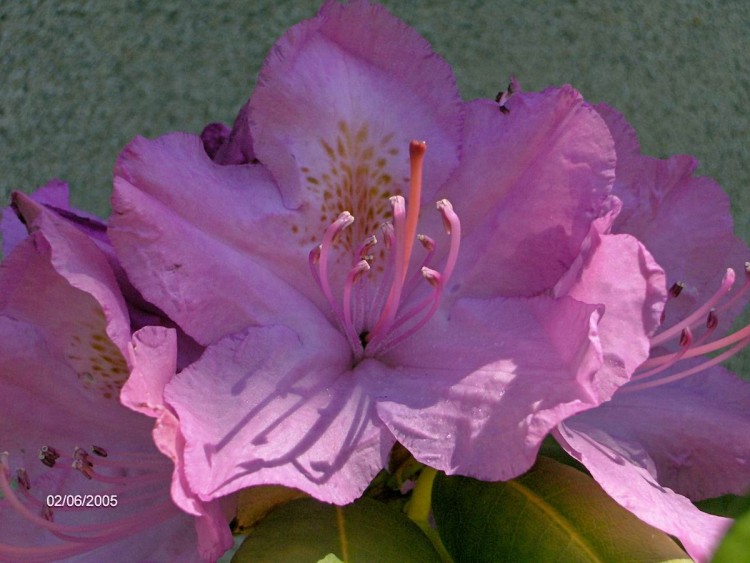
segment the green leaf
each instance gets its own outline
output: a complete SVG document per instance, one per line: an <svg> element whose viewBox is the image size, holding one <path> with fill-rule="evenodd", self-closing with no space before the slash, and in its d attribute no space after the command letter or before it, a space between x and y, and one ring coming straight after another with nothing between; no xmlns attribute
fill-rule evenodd
<svg viewBox="0 0 750 563"><path fill-rule="evenodd" d="M330 553L325 557L317 562L318 563L345 563L340 559L334 554Z"/></svg>
<svg viewBox="0 0 750 563"><path fill-rule="evenodd" d="M740 515L729 530L719 547L713 559L713 563L745 563L750 562L750 507L746 507L745 512Z"/></svg>
<svg viewBox="0 0 750 563"><path fill-rule="evenodd" d="M687 556L670 537L641 521L610 498L593 479L578 470L541 456L534 467L526 474L510 482L487 483L468 478L439 476L433 485L433 511L438 530L445 546L456 562L535 561L580 561L585 562L686 560Z"/></svg>
<svg viewBox="0 0 750 563"><path fill-rule="evenodd" d="M256 563L286 561L315 563L332 555L348 563L374 561L385 563L439 563L440 559L431 543L418 527L401 512L375 500L364 498L351 505L339 507L318 502L313 499L294 500L274 510L253 529L233 558L232 563L252 562Z"/></svg>
<svg viewBox="0 0 750 563"><path fill-rule="evenodd" d="M246 488L239 492L236 517L233 522L233 534L245 534L277 507L287 502L309 496L299 490L275 485L265 485Z"/></svg>
<svg viewBox="0 0 750 563"><path fill-rule="evenodd" d="M740 496L728 494L724 496L701 500L694 503L701 511L720 516L731 518L737 518L747 510L750 509L750 496Z"/></svg>

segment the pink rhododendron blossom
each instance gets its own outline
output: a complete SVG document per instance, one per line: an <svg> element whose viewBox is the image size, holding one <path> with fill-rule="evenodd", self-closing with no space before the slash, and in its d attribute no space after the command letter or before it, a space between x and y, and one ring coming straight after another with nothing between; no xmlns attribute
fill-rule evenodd
<svg viewBox="0 0 750 563"><path fill-rule="evenodd" d="M201 358L176 375L163 372L165 404L176 412L184 445L182 460L188 487L206 501L255 484L276 483L297 487L329 502L346 503L356 498L385 463L391 447L399 440L421 461L442 470L493 480L512 478L530 467L545 435L566 417L604 402L648 355L648 331L655 328L664 294L663 273L635 238L611 235L620 267L602 279L632 290L604 336L601 302L550 293L576 262L593 222L615 203L608 196L614 179L615 147L603 119L570 86L537 93L516 92L499 107L490 100L462 104L450 68L423 39L381 7L360 1L347 4L326 3L317 17L291 28L269 53L255 91L230 131L214 125L200 136L173 133L152 141L137 138L123 151L117 163L110 234L122 265L138 290L207 350ZM613 332L627 326L629 342L618 350Z"/></svg>
<svg viewBox="0 0 750 563"><path fill-rule="evenodd" d="M20 240L12 212L5 210L2 229L9 252L0 266L0 453L0 560L46 561L72 557L82 561L131 560L187 561L217 559L231 544L231 534L217 503L203 503L194 498L192 516L179 509L169 496L173 464L153 446L151 420L121 405L118 396L132 366L149 369L129 352L130 328L128 308L106 256L86 231L94 219L67 206L67 186L55 181L40 192L43 205L22 194L14 194L14 207L31 234ZM69 507L70 502L92 505Z"/></svg>
<svg viewBox="0 0 750 563"><path fill-rule="evenodd" d="M629 383L620 389L609 403L570 418L561 425L555 435L568 452L580 460L614 499L650 524L678 538L694 559L707 561L730 521L700 512L688 499L699 500L729 493L744 494L750 487L750 385L717 364L750 343L750 326L720 338L728 330L736 314L747 301L750 277L742 263L750 257L748 247L733 235L728 199L719 186L709 179L693 177L696 161L684 155L662 160L642 156L634 132L619 114L606 107L598 107L615 137L618 157L615 193L623 200L623 209L611 227L612 232L633 234L643 241L665 269L671 287L660 330L650 339L651 357L639 367ZM579 297L585 299L596 287L579 287ZM736 268L745 281L735 280L737 274L730 267ZM721 352L710 359L704 355L711 352Z"/></svg>

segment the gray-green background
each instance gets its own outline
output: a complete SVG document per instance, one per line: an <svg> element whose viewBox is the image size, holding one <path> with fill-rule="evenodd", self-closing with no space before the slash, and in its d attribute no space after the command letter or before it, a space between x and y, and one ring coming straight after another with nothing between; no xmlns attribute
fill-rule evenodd
<svg viewBox="0 0 750 563"><path fill-rule="evenodd" d="M119 149L136 133L152 137L171 130L199 131L206 122L217 120L229 122L252 90L258 68L274 40L290 25L314 14L319 4L316 0L208 1L7 1L0 2L0 189L3 200L11 189L30 190L54 176L70 181L74 204L106 216L113 163ZM573 83L591 102L605 101L620 109L638 130L645 153L657 156L688 152L700 158L702 174L713 176L731 193L738 233L750 241L750 94L750 2L648 0L593 2L387 0L384 4L424 35L453 66L464 98L492 97L514 72L526 89L538 89L550 84Z"/></svg>

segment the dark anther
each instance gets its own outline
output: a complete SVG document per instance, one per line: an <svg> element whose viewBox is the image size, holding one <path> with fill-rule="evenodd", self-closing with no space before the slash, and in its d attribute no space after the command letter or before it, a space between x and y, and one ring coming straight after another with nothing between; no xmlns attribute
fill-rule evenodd
<svg viewBox="0 0 750 563"><path fill-rule="evenodd" d="M675 298L679 296L684 288L684 284L681 282L676 282L670 287L669 292L669 296L673 298Z"/></svg>
<svg viewBox="0 0 750 563"><path fill-rule="evenodd" d="M689 346L692 342L692 335L690 329L686 327L686 328L682 330L679 343L681 347Z"/></svg>
<svg viewBox="0 0 750 563"><path fill-rule="evenodd" d="M718 324L719 320L718 315L713 307L709 312L707 317L706 324L707 330L711 330L715 329Z"/></svg>
<svg viewBox="0 0 750 563"><path fill-rule="evenodd" d="M54 459L58 459L61 455L56 449L51 446L45 446L40 449L39 455L41 456L43 455L46 457L50 457Z"/></svg>
<svg viewBox="0 0 750 563"><path fill-rule="evenodd" d="M367 338L369 335L369 331L365 330L366 331L362 331L359 335L359 339L361 344L363 348L366 348L367 344Z"/></svg>
<svg viewBox="0 0 750 563"><path fill-rule="evenodd" d="M84 449L76 445L73 452L73 459L80 462L84 465L89 467L93 467L93 463L90 460L88 452Z"/></svg>
<svg viewBox="0 0 750 563"><path fill-rule="evenodd" d="M93 472L92 467L89 463L85 461L80 459L76 459L72 464L73 468L81 472L87 479L91 480L93 477Z"/></svg>
<svg viewBox="0 0 750 563"><path fill-rule="evenodd" d="M53 512L51 508L47 505L45 504L41 512L41 517L50 522L54 522Z"/></svg>
<svg viewBox="0 0 750 563"><path fill-rule="evenodd" d="M38 457L41 462L45 465L50 468L54 467L56 460L60 458L60 454L53 447L49 446L44 446L39 450Z"/></svg>
<svg viewBox="0 0 750 563"><path fill-rule="evenodd" d="M92 444L91 448L93 453L98 456L102 457L106 457L108 456L108 452L103 448Z"/></svg>
<svg viewBox="0 0 750 563"><path fill-rule="evenodd" d="M53 459L44 457L40 455L39 458L41 462L45 465L50 468L53 468L55 465L55 460Z"/></svg>
<svg viewBox="0 0 750 563"><path fill-rule="evenodd" d="M17 477L18 484L26 490L31 490L30 482L26 470L22 468L18 468L16 473Z"/></svg>

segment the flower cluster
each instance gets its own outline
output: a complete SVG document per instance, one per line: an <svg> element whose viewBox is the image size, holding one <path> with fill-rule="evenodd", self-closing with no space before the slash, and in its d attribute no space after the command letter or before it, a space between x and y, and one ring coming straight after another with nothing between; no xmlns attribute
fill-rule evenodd
<svg viewBox="0 0 750 563"><path fill-rule="evenodd" d="M375 4L326 2L317 17L294 26L276 43L232 128L212 123L199 135L172 133L153 140L135 138L116 159L111 218L105 222L68 206L66 185L55 180L29 197L17 192L3 218L4 260L0 268L0 559L104 558L217 559L230 545L234 494L254 485L284 485L341 506L360 497L399 443L422 465L487 481L510 480L532 467L543 441L551 434L616 501L646 522L673 536L699 561L708 558L730 521L701 512L690 501L742 492L750 486L750 386L719 365L750 342L750 327L729 330L748 298L750 250L733 234L727 198L716 183L693 175L697 162L684 155L661 161L641 155L634 133L620 114L605 106L591 106L570 86L525 93L516 81L495 100L461 101L450 68L419 35ZM117 495L118 507L106 510L55 509L44 501L49 494Z"/></svg>

